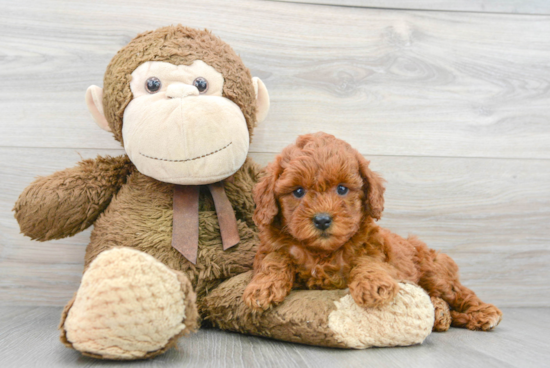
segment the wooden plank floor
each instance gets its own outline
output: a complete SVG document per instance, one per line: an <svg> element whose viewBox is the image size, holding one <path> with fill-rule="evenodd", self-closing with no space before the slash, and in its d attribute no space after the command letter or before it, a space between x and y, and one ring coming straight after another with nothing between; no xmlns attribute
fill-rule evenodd
<svg viewBox="0 0 550 368"><path fill-rule="evenodd" d="M550 339L550 308L505 308L503 322L492 332L476 332L459 329L452 329L445 333L432 333L422 345L399 348L381 348L358 351L321 348L288 343L216 330L201 330L196 334L180 340L177 349L171 349L167 353L152 360L131 363L131 367L244 367L279 368L302 367L320 368L329 367L397 367L418 368L465 367L471 368L484 367L519 367L523 368L548 366L550 351L548 343ZM120 362L99 361L81 356L78 352L65 348L58 340L57 326L61 309L57 307L2 307L0 313L0 368L83 366L81 367L115 367L128 365Z"/></svg>

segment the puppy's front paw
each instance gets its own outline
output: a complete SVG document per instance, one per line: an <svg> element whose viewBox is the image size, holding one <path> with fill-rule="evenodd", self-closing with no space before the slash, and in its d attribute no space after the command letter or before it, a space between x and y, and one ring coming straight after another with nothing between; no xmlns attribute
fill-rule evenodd
<svg viewBox="0 0 550 368"><path fill-rule="evenodd" d="M243 294L243 300L249 308L260 311L262 310L266 310L273 305L283 301L287 294L286 290L280 287L275 283L261 283L252 281L246 288Z"/></svg>
<svg viewBox="0 0 550 368"><path fill-rule="evenodd" d="M351 282L349 286L350 293L354 300L359 306L367 308L368 307L378 307L389 302L395 298L399 291L399 285L389 276L383 276L385 277L380 277L374 280L370 279L364 279Z"/></svg>

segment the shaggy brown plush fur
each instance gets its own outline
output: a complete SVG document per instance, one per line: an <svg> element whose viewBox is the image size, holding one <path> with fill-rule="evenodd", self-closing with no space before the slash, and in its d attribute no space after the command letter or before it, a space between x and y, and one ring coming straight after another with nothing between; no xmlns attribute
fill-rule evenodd
<svg viewBox="0 0 550 368"><path fill-rule="evenodd" d="M200 195L199 220L199 240L198 257L196 265L189 262L172 246L172 223L173 185L155 180L136 171L129 176L127 184L123 186L104 213L95 223L90 243L86 250L85 267L100 253L113 247L129 247L148 253L174 270L183 272L188 276L199 299L225 279L250 270L258 241L256 232L247 222L250 218L253 206L252 189L261 168L249 159L235 175L233 183L225 183L227 195L236 213L241 240L238 245L224 251L221 245L219 226L212 198L207 188L202 188Z"/></svg>
<svg viewBox="0 0 550 368"><path fill-rule="evenodd" d="M199 299L224 280L251 269L258 239L252 217L255 206L252 195L252 190L259 177L260 167L249 158L236 174L233 181L225 183L226 194L235 211L241 240L238 245L225 251L222 249L218 222L212 198L207 188L201 188L199 211L199 247L197 264L193 265L182 257L171 245L172 225L173 185L155 180L138 172L125 156L115 157L99 157L94 160L85 160L76 167L58 172L50 176L37 179L20 196L14 207L15 215L24 234L38 240L43 241L71 236L94 224L90 243L86 249L85 268L104 250L122 246L134 248L150 254L174 270L184 272L189 278Z"/></svg>
<svg viewBox="0 0 550 368"><path fill-rule="evenodd" d="M343 348L347 346L336 338L334 333L328 326L328 317L336 308L336 303L348 293L344 290L324 291L298 291L291 294L280 307L258 315L244 304L241 299L242 294L252 277L252 270L230 279L222 284L209 295L201 301L201 309L208 310L210 316L215 322L216 326L224 329L307 344ZM304 326L303 321L309 321Z"/></svg>
<svg viewBox="0 0 550 368"><path fill-rule="evenodd" d="M14 207L15 216L21 228L21 232L35 240L44 241L72 236L84 230L93 224L101 213L106 209L114 195L126 181L129 174L134 171L134 167L126 155L118 157L99 157L94 160L90 159L80 162L77 167L57 172L47 177L42 177L37 179L23 191Z"/></svg>
<svg viewBox="0 0 550 368"><path fill-rule="evenodd" d="M254 277L244 293L243 299L251 308L264 309L282 301L293 288L326 289L340 289L348 287L356 303L364 307L379 307L394 299L399 290L398 281L411 281L420 285L432 296L441 298L451 305L452 326L483 330L493 329L500 321L502 314L494 305L484 303L470 290L459 283L458 268L450 257L430 249L416 238L404 239L376 225L373 219L380 219L384 204L382 179L368 168L369 162L346 142L324 133L300 136L294 145L287 147L267 169L267 174L255 189L255 199L258 205L254 218L260 230L261 243L254 261ZM332 220L327 229L315 226L315 215L323 214ZM434 327L441 330L441 325Z"/></svg>

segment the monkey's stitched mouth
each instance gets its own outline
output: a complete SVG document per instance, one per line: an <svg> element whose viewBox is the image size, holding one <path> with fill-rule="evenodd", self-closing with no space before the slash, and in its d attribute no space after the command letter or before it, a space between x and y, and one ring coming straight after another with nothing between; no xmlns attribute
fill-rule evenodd
<svg viewBox="0 0 550 368"><path fill-rule="evenodd" d="M174 160L149 156L139 152L139 154L147 158L161 161L174 162L184 162L191 161L206 157L212 155L225 149L230 146L233 142L229 142L227 145L219 149L203 155L192 158L179 160Z"/></svg>

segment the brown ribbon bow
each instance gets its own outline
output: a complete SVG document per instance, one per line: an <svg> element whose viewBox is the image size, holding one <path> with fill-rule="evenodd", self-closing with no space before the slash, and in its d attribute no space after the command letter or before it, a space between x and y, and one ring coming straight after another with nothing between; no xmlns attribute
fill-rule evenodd
<svg viewBox="0 0 550 368"><path fill-rule="evenodd" d="M197 260L199 233L199 215L198 211L200 186L196 185L174 185L173 210L173 225L172 246L182 254L186 259L195 265ZM226 250L237 244L240 240L235 214L225 192L223 181L207 185L213 198L218 219L223 246L223 249Z"/></svg>

